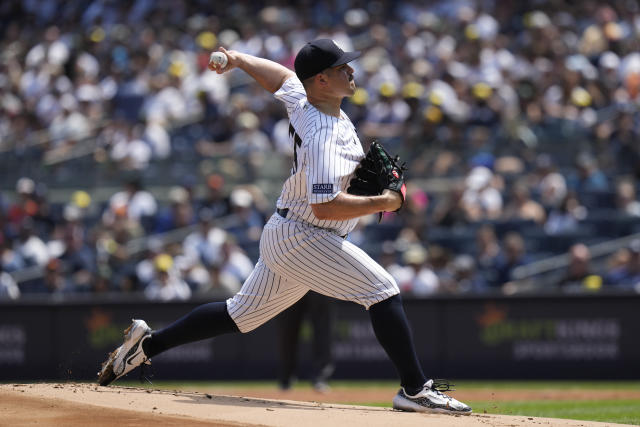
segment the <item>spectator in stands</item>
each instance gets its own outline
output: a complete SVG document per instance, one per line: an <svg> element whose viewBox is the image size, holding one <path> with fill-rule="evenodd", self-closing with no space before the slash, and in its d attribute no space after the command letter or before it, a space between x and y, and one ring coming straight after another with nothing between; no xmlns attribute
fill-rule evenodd
<svg viewBox="0 0 640 427"><path fill-rule="evenodd" d="M451 268L453 275L453 280L451 281L448 289L444 289L444 291L454 294L467 293L479 293L484 291L487 286L486 281L482 275L477 271L475 259L469 255L463 254L455 257L451 264Z"/></svg>
<svg viewBox="0 0 640 427"><path fill-rule="evenodd" d="M246 178L250 181L254 180L257 173L264 163L264 157L268 151L272 151L273 148L268 136L259 127L260 123L259 119L253 112L247 111L239 113L236 119L236 126L238 131L234 134L231 140L231 153L234 158L242 159L246 162L245 166Z"/></svg>
<svg viewBox="0 0 640 427"><path fill-rule="evenodd" d="M219 264L223 258L222 251L222 247L227 238L227 233L215 224L212 210L203 207L198 214L199 220L198 229L189 234L184 240L183 245L183 252L189 264L194 265L200 263L207 265Z"/></svg>
<svg viewBox="0 0 640 427"><path fill-rule="evenodd" d="M19 288L17 284L13 278L9 273L4 270L2 262L0 262L0 300L15 300L19 298L21 293Z"/></svg>
<svg viewBox="0 0 640 427"><path fill-rule="evenodd" d="M232 211L231 214L231 220L228 230L237 240L240 245L249 242L258 242L265 219L256 206L254 197L248 189L239 187L232 191L230 197Z"/></svg>
<svg viewBox="0 0 640 427"><path fill-rule="evenodd" d="M36 280L29 288L29 293L43 293L59 295L62 294L69 294L75 292L76 290L63 269L61 263L58 259L52 258L46 264L44 270L44 274L42 278Z"/></svg>
<svg viewBox="0 0 640 427"><path fill-rule="evenodd" d="M616 184L616 207L620 213L634 217L640 217L640 201L637 200L636 191L633 181L627 179L623 179Z"/></svg>
<svg viewBox="0 0 640 427"><path fill-rule="evenodd" d="M157 256L162 253L164 248L162 241L157 238L149 238L147 245L140 260L137 263L135 267L136 289L141 290L147 287L155 277L155 268L154 261Z"/></svg>
<svg viewBox="0 0 640 427"><path fill-rule="evenodd" d="M226 294L232 294L236 292L252 270L254 264L240 247L236 244L232 235L215 225L210 211L205 208L200 212L200 229L187 237L183 245L184 251L185 265L190 270L189 279L195 283L195 289L199 292L222 292ZM203 273L199 269L204 269ZM199 272L196 277L195 272Z"/></svg>
<svg viewBox="0 0 640 427"><path fill-rule="evenodd" d="M454 287L453 278L454 274L452 270L451 259L451 252L447 249L441 246L433 244L429 246L428 255L429 266L431 270L436 276L438 280L438 291L446 291Z"/></svg>
<svg viewBox="0 0 640 427"><path fill-rule="evenodd" d="M59 100L59 106L61 107L52 119L48 128L49 133L52 139L53 146L56 151L51 150L51 154L60 152L73 145L77 142L90 135L91 127L90 121L85 114L83 114L82 107L75 96L69 93L64 93Z"/></svg>
<svg viewBox="0 0 640 427"><path fill-rule="evenodd" d="M21 222L19 229L18 238L14 243L14 249L17 255L23 260L24 260L25 266L42 266L46 265L50 258L49 250L44 242L39 236L35 234L34 225L34 220L30 217L24 217Z"/></svg>
<svg viewBox="0 0 640 427"><path fill-rule="evenodd" d="M493 281L488 284L493 287L502 287L513 280L512 276L513 270L517 267L525 265L530 262L522 236L516 232L508 232L503 239L503 250L498 256L495 261L495 269L497 274Z"/></svg>
<svg viewBox="0 0 640 427"><path fill-rule="evenodd" d="M253 112L247 111L240 112L236 119L238 132L235 133L231 141L231 153L239 157L249 157L254 153L265 153L272 150L272 145L267 135L259 127L260 123L259 119Z"/></svg>
<svg viewBox="0 0 640 427"><path fill-rule="evenodd" d="M135 279L135 266L137 261L131 255L126 245L135 235L132 229L129 225L130 222L123 216L119 215L111 226L106 226L98 227L95 231L95 247L98 276L100 279L98 284L100 288L107 286L100 291L105 291L109 290L129 292L134 290L136 284Z"/></svg>
<svg viewBox="0 0 640 427"><path fill-rule="evenodd" d="M407 268L399 274L400 278L398 285L402 291L415 296L426 296L438 292L439 288L439 283L438 278L428 264L428 252L421 244L416 243L409 246L402 256L403 262Z"/></svg>
<svg viewBox="0 0 640 427"><path fill-rule="evenodd" d="M402 133L404 129L404 124L410 114L410 109L408 105L400 95L398 86L391 81L385 81L380 86L377 92L379 95L377 99L370 103L362 128L364 136L373 140L378 139L387 147L394 152L398 151Z"/></svg>
<svg viewBox="0 0 640 427"><path fill-rule="evenodd" d="M229 195L224 190L224 178L218 174L210 174L206 180L206 188L207 190L206 195L203 200L199 201L200 207L210 209L213 217L217 218L228 215L231 211L231 203Z"/></svg>
<svg viewBox="0 0 640 427"><path fill-rule="evenodd" d="M171 137L165 127L158 120L149 119L144 130L142 137L142 139L151 149L152 158L165 159L169 157L171 153Z"/></svg>
<svg viewBox="0 0 640 427"><path fill-rule="evenodd" d="M599 275L595 274L591 265L591 254L589 248L582 243L578 243L571 246L569 250L569 262L566 273L558 282L557 285L562 291L569 292L577 292L589 290L592 291L599 290L602 285L603 280Z"/></svg>
<svg viewBox="0 0 640 427"><path fill-rule="evenodd" d="M84 240L84 230L79 228L70 227L66 229L63 237L64 241L64 252L60 255L59 259L62 265L62 268L77 292L92 292L92 286L96 271L96 263L94 254Z"/></svg>
<svg viewBox="0 0 640 427"><path fill-rule="evenodd" d="M381 243L381 252L379 258L380 265L393 276L398 284L403 277L403 271L406 267L402 266L399 262L399 252L394 242L390 240L387 240Z"/></svg>
<svg viewBox="0 0 640 427"><path fill-rule="evenodd" d="M11 272L25 268L25 261L14 248L13 241L9 236L2 232L0 232L0 265L3 271Z"/></svg>
<svg viewBox="0 0 640 427"><path fill-rule="evenodd" d="M608 190L609 186L607 177L599 167L597 159L593 157L590 153L583 152L578 155L576 160L577 172L573 173L568 179L568 187L575 192L600 191L604 191Z"/></svg>
<svg viewBox="0 0 640 427"><path fill-rule="evenodd" d="M490 224L483 224L476 232L474 257L476 260L478 272L483 277L485 282L494 284L497 280L497 272L495 268L497 260L501 253L502 249L499 241L496 235L495 228Z"/></svg>
<svg viewBox="0 0 640 427"><path fill-rule="evenodd" d="M132 125L128 124L125 133L118 133L111 145L111 151L110 155L112 160L118 163L119 168L123 170L144 170L148 165L152 156L152 152L151 148L142 138L142 128L138 125Z"/></svg>
<svg viewBox="0 0 640 427"><path fill-rule="evenodd" d="M466 215L468 221L475 222L485 220L497 219L502 215L503 209L503 200L500 192L492 186L493 174L489 169L483 166L475 166L469 173L465 181L465 189L461 199L462 207Z"/></svg>
<svg viewBox="0 0 640 427"><path fill-rule="evenodd" d="M553 159L549 154L544 153L537 156L535 164L536 168L530 179L531 186L545 209L550 210L558 207L562 202L566 196L567 192L567 185L564 176L555 170Z"/></svg>
<svg viewBox="0 0 640 427"><path fill-rule="evenodd" d="M217 277L212 279L218 288L222 289L230 295L234 294L239 291L242 285L252 272L254 264L241 248L237 245L231 236L229 234L222 245L221 258Z"/></svg>
<svg viewBox="0 0 640 427"><path fill-rule="evenodd" d="M537 202L530 197L530 193L528 187L522 182L518 182L514 184L512 191L512 197L505 207L502 218L508 220L516 220L531 221L539 225L544 224L546 217L545 209Z"/></svg>
<svg viewBox="0 0 640 427"><path fill-rule="evenodd" d="M623 264L615 267L608 271L604 281L606 286L613 286L620 289L633 289L640 290L640 239L633 239L627 248Z"/></svg>
<svg viewBox="0 0 640 427"><path fill-rule="evenodd" d="M126 182L123 190L116 193L110 197L108 206L103 215L103 222L108 225L113 225L119 218L123 221L130 221L129 226L133 228L140 226L147 230L151 229L154 215L157 213L157 203L155 197L149 192L143 189L141 181L137 178L133 178Z"/></svg>
<svg viewBox="0 0 640 427"><path fill-rule="evenodd" d="M577 228L580 220L586 218L587 214L587 209L581 204L572 191L567 195L561 205L557 209L553 209L550 213L544 227L545 232L549 234L560 234L573 231Z"/></svg>
<svg viewBox="0 0 640 427"><path fill-rule="evenodd" d="M154 260L155 276L149 285L145 288L144 293L147 298L153 300L167 301L178 300L184 300L189 299L191 295L191 291L188 285L181 277L179 273L174 267L174 261L170 254L163 253L156 256Z"/></svg>
<svg viewBox="0 0 640 427"><path fill-rule="evenodd" d="M454 185L447 193L440 196L436 201L432 217L433 223L438 226L451 227L467 223L467 215L462 200L464 192L464 186Z"/></svg>
<svg viewBox="0 0 640 427"><path fill-rule="evenodd" d="M181 186L174 186L169 189L168 197L170 206L160 210L155 219L154 232L159 233L166 232L172 230L183 228L194 224L196 220L190 195L186 188Z"/></svg>
<svg viewBox="0 0 640 427"><path fill-rule="evenodd" d="M640 175L640 151L637 146L636 142L640 136L636 124L636 119L633 113L626 111L622 111L615 121L610 134L607 139L608 147L614 154L612 161L616 168L618 173L625 174L632 174L637 179Z"/></svg>
<svg viewBox="0 0 640 427"><path fill-rule="evenodd" d="M27 217L35 217L37 214L39 209L35 191L36 187L35 183L31 178L23 177L16 182L16 193L18 196L18 200L9 207L7 215L8 221L17 229L22 220Z"/></svg>
<svg viewBox="0 0 640 427"><path fill-rule="evenodd" d="M398 215L389 215L384 217L387 222L392 221L414 230L418 236L424 235L427 228L427 223L426 219L428 215L427 211L429 207L430 201L428 194L422 189L417 186L411 185L407 188L407 196L403 208Z"/></svg>

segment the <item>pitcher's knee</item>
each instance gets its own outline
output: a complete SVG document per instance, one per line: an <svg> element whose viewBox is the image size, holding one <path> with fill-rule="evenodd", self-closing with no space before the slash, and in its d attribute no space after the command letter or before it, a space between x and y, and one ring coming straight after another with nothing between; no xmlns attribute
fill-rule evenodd
<svg viewBox="0 0 640 427"><path fill-rule="evenodd" d="M398 293L378 302L374 304L369 307L370 310L372 310L380 308L380 309L388 307L397 306L402 306L402 298L400 294Z"/></svg>
<svg viewBox="0 0 640 427"><path fill-rule="evenodd" d="M369 295L365 297L356 299L355 303L356 302L364 306L368 310L374 305L387 300L395 296L399 296L400 291L397 287L388 289Z"/></svg>

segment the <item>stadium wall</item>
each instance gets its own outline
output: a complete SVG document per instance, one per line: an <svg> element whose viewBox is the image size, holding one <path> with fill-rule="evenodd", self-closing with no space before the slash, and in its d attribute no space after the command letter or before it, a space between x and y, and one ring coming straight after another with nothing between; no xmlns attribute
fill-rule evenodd
<svg viewBox="0 0 640 427"><path fill-rule="evenodd" d="M418 352L428 376L477 379L640 379L640 348L638 329L640 317L640 295L590 295L583 296L491 297L437 297L429 299L405 299L405 306L413 328ZM204 301L184 303L153 303L144 301L94 300L87 302L0 303L0 381L45 380L92 380L109 351L121 344L123 331L133 316L145 319L153 328L160 328ZM216 380L275 379L278 372L278 332L276 322L272 321L251 333L224 336L179 347L154 358L155 377L159 379L199 379ZM354 379L395 379L395 370L376 341L365 309L352 303L336 302L333 349L336 365L335 378ZM302 324L300 378L305 380L305 372L309 372L311 349L311 326Z"/></svg>

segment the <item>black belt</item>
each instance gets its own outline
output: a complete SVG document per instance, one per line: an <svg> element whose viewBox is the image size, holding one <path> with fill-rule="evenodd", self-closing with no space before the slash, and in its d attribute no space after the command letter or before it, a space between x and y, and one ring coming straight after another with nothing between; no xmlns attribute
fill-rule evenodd
<svg viewBox="0 0 640 427"><path fill-rule="evenodd" d="M281 217L286 218L288 214L289 210L288 208L277 208L276 211ZM340 237L344 239L347 238L348 234L344 234L346 235L340 236Z"/></svg>

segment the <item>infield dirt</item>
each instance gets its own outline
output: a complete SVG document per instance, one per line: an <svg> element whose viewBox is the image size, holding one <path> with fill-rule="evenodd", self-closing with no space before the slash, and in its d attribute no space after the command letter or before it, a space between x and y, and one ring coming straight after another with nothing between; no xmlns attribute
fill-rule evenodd
<svg viewBox="0 0 640 427"><path fill-rule="evenodd" d="M444 427L481 426L574 426L578 427L613 426L618 424L530 417L480 414L465 416L407 413L395 411L391 409L305 401L281 400L242 396L232 396L192 391L157 390L128 387L99 387L91 384L65 383L61 384L12 384L0 385L0 426L23 426L27 425L50 426L182 426L308 426L312 427L329 426L370 427L385 426L404 427L423 425L435 425Z"/></svg>

